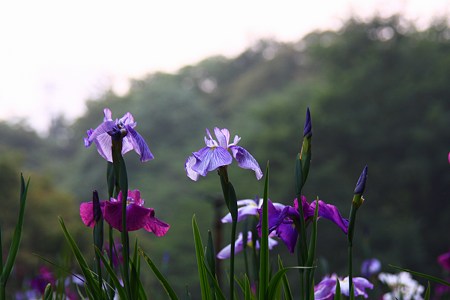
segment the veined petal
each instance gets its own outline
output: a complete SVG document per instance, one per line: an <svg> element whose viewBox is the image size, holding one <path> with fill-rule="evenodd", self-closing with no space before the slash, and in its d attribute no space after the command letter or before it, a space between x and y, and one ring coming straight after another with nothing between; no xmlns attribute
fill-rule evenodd
<svg viewBox="0 0 450 300"><path fill-rule="evenodd" d="M90 227L94 227L95 223L93 207L93 202L91 201L89 202L85 202L81 203L80 208L80 216L82 220L82 221L85 225ZM100 201L100 207L102 211L103 214L104 212L105 201Z"/></svg>
<svg viewBox="0 0 450 300"><path fill-rule="evenodd" d="M193 155L191 156L189 156L185 163L185 168L187 176L194 181L197 181L199 176L200 175L191 168L196 164L197 160Z"/></svg>
<svg viewBox="0 0 450 300"><path fill-rule="evenodd" d="M258 163L250 153L242 147L238 146L231 146L230 148L233 154L233 156L236 160L241 168L254 170L256 177L258 180L262 178L263 174Z"/></svg>
<svg viewBox="0 0 450 300"><path fill-rule="evenodd" d="M114 121L106 121L102 123L97 127L97 128L92 131L90 136L89 137L89 141L91 142L93 141L100 135L106 134L112 130L114 129L115 123Z"/></svg>
<svg viewBox="0 0 450 300"><path fill-rule="evenodd" d="M219 167L231 164L232 160L232 156L228 153L226 149L220 147L212 148L206 147L201 149L197 152L193 154L197 157L196 165L192 166L192 170L203 176L206 176L207 172L215 170Z"/></svg>
<svg viewBox="0 0 450 300"><path fill-rule="evenodd" d="M320 283L315 286L314 291L314 299L317 300L325 300L329 299L335 294L336 282L337 279L326 276Z"/></svg>
<svg viewBox="0 0 450 300"><path fill-rule="evenodd" d="M220 129L216 127L215 126L214 130L216 137L220 147L222 147L226 149L228 148L229 138L230 140L230 134L228 129L224 128L225 129Z"/></svg>
<svg viewBox="0 0 450 300"><path fill-rule="evenodd" d="M255 204L255 206L246 206L238 208L238 215L237 220L238 222L241 221L250 215L254 215L258 216L258 208ZM221 219L221 222L224 223L230 223L232 222L232 218L230 213L229 213Z"/></svg>
<svg viewBox="0 0 450 300"><path fill-rule="evenodd" d="M160 237L165 235L171 226L155 217L154 216L155 214L153 209L151 209L151 211L150 215L147 219L146 225L144 227L145 230L149 232L153 232L156 236Z"/></svg>
<svg viewBox="0 0 450 300"><path fill-rule="evenodd" d="M104 134L98 135L94 142L96 145L97 150L100 155L105 159L110 162L112 162L112 143L111 136L108 135L110 134L105 133Z"/></svg>
<svg viewBox="0 0 450 300"><path fill-rule="evenodd" d="M128 139L133 146L134 151L140 156L140 161L143 162L150 160L154 158L148 146L145 141L140 134L135 131L130 125L126 125L126 128L128 132L127 136L125 136L124 140Z"/></svg>
<svg viewBox="0 0 450 300"><path fill-rule="evenodd" d="M151 210L147 208L134 204L128 204L126 213L127 219L127 231L133 231L138 230L144 227L147 223L147 218L150 216ZM114 202L107 201L105 205L104 217L107 222L114 228L122 232L122 201Z"/></svg>
<svg viewBox="0 0 450 300"><path fill-rule="evenodd" d="M334 222L346 235L348 231L348 220L342 217L339 212L336 206L329 204L327 204L321 200L319 200L319 209L318 213L319 217L322 217ZM311 207L314 211L316 205L316 201L311 202Z"/></svg>

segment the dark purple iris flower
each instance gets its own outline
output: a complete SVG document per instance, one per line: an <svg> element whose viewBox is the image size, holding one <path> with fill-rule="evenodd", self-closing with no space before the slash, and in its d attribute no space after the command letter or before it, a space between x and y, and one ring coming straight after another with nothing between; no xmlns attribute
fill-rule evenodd
<svg viewBox="0 0 450 300"><path fill-rule="evenodd" d="M207 136L205 138L205 142L206 146L198 151L193 153L186 161L185 165L185 169L188 177L195 181L198 180L199 175L204 176L209 172L217 169L220 167L230 165L232 162L234 157L238 163L239 167L246 169L250 169L254 171L258 180L262 178L263 174L258 163L250 153L245 148L236 145L241 139L236 135L232 143L230 143L230 134L227 128L221 129L215 127L214 131L217 141L212 136L209 130L206 129Z"/></svg>
<svg viewBox="0 0 450 300"><path fill-rule="evenodd" d="M320 283L315 286L314 291L314 300L332 300L336 291L337 280L339 280L340 285L341 293L347 296L350 294L349 289L349 280L348 276L343 279L338 278L334 273L332 276L326 276ZM353 280L354 292L355 296L363 296L364 298L368 298L368 295L365 290L368 289L372 289L373 285L366 278L358 277L354 277Z"/></svg>
<svg viewBox="0 0 450 300"><path fill-rule="evenodd" d="M152 232L157 236L164 236L170 228L170 225L156 218L154 208L144 208L144 201L140 196L139 190L130 190L128 193L126 210L127 208L127 231L134 231L143 228L147 231ZM122 193L120 192L117 199L111 197L110 201L100 201L100 206L105 220L114 228L122 232ZM80 215L83 222L86 226L94 227L95 224L93 208L93 201L80 204Z"/></svg>
<svg viewBox="0 0 450 300"><path fill-rule="evenodd" d="M46 287L49 283L54 287L56 282L56 279L52 272L46 267L44 266L39 269L39 273L36 277L32 279L30 284L32 288L39 292L42 296L43 295Z"/></svg>
<svg viewBox="0 0 450 300"><path fill-rule="evenodd" d="M276 231L276 235L285 243L291 253L293 253L297 241L298 233L293 224L300 219L300 215L298 211L298 203L297 199L294 199L294 206L285 206L283 207L279 205L276 206L268 199L268 226L269 232ZM318 217L327 219L333 222L347 235L348 230L348 220L341 216L336 206L328 204L319 199ZM313 218L316 205L316 200L309 204L305 196L301 197L305 221L308 222ZM261 234L261 217L258 226L259 233ZM262 209L260 208L259 213L262 217Z"/></svg>
<svg viewBox="0 0 450 300"><path fill-rule="evenodd" d="M143 162L150 160L154 158L148 146L142 136L134 130L136 123L131 113L127 113L120 119L112 120L112 111L108 108L104 108L104 120L95 130L91 129L87 131L87 136L84 140L85 146L88 147L94 142L100 155L108 161L112 163L112 137L117 137L122 138L123 143L122 148L122 155L133 149L140 157L140 161Z"/></svg>

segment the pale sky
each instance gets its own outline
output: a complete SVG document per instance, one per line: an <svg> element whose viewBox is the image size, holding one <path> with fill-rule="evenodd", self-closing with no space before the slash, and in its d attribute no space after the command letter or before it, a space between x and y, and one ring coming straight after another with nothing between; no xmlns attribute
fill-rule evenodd
<svg viewBox="0 0 450 300"><path fill-rule="evenodd" d="M139 78L156 71L175 72L184 65L193 64L207 57L220 54L233 58L260 38L273 38L280 41L296 41L315 29L337 29L349 15L368 17L377 13L385 17L398 12L424 26L434 16L450 15L450 0L276 0L229 0L225 1L205 0L126 0L79 0L75 1L53 0L32 0L28 1L0 0L0 120L18 122L24 119L40 132L44 132L53 116L63 113L71 120L84 112L86 99L100 95L102 91L112 86L118 92L126 91L128 78Z"/></svg>

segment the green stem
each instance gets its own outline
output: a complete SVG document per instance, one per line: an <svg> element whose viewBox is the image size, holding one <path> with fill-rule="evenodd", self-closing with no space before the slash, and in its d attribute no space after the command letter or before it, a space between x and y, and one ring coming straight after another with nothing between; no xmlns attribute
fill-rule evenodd
<svg viewBox="0 0 450 300"><path fill-rule="evenodd" d="M234 189L228 177L227 169L226 165L219 168L218 172L221 180L221 184L224 197L226 203L230 213L232 217L231 242L230 265L230 299L233 300L234 298L234 276L235 252L235 243L237 223L237 201Z"/></svg>
<svg viewBox="0 0 450 300"><path fill-rule="evenodd" d="M353 282L353 275L352 268L353 270L352 258L353 254L352 256L353 250L352 252L353 242L354 230L356 218L356 213L358 208L353 204L352 204L350 212L349 224L348 229L348 263L349 283L349 291L351 291L351 289Z"/></svg>
<svg viewBox="0 0 450 300"><path fill-rule="evenodd" d="M121 153L122 149L122 139L116 139L112 138L112 148L114 171L116 181L119 185L119 189L122 193L122 223L121 238L124 264L123 262L124 286L127 292L127 296L131 299L130 281L130 275L129 248L129 238L127 229L126 214L128 192L128 188L127 175L125 164Z"/></svg>

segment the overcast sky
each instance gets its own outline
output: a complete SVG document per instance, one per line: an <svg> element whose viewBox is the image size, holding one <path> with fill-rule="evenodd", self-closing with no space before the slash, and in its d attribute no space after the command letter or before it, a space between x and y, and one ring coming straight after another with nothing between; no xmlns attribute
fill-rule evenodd
<svg viewBox="0 0 450 300"><path fill-rule="evenodd" d="M260 38L272 38L282 41L295 41L313 30L338 28L351 15L365 17L372 16L377 13L386 16L396 13L401 13L425 26L432 16L442 16L450 12L450 2L446 0L405 0L401 1L361 0L279 0L275 1L237 0L218 1L212 0L166 0L162 1L150 0L79 0L75 1L53 0L26 1L0 0L0 119L18 122L23 119L39 131L44 132L52 116L64 113L70 120L83 113L85 99L101 94L103 90L112 86L119 92L125 92L128 78L138 78L155 71L173 72L186 65L195 63L208 56L220 54L232 57L238 54Z"/></svg>

